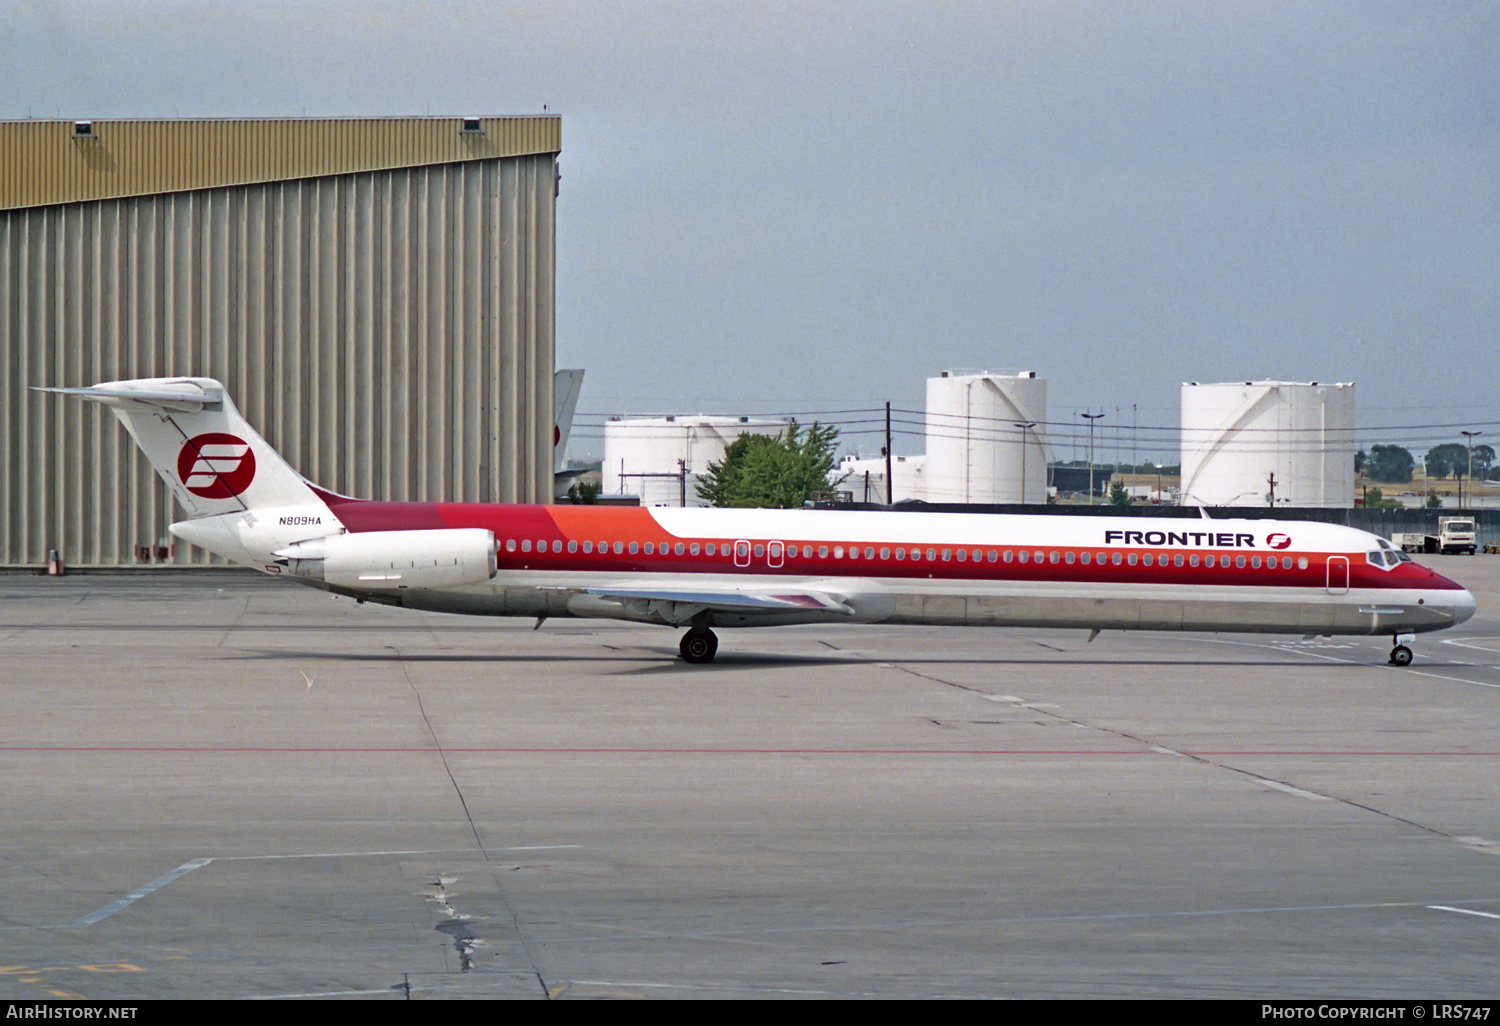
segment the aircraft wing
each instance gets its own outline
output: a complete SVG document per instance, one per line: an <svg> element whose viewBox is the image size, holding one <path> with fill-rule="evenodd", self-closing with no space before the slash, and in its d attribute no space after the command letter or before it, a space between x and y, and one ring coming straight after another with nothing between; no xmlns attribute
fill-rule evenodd
<svg viewBox="0 0 1500 1026"><path fill-rule="evenodd" d="M856 611L838 596L812 588L802 587L745 589L729 587L679 586L670 584L654 585L643 583L638 585L576 589L568 607L577 615L645 619L680 624L689 622L700 612L714 612L752 617L775 617L789 614L812 613L835 617L853 617Z"/></svg>
<svg viewBox="0 0 1500 1026"><path fill-rule="evenodd" d="M583 589L583 593L606 598L651 600L695 604L704 608L739 612L752 611L782 611L816 610L853 615L854 610L842 601L824 593L808 589L801 590L749 591L736 589L672 588L595 588Z"/></svg>

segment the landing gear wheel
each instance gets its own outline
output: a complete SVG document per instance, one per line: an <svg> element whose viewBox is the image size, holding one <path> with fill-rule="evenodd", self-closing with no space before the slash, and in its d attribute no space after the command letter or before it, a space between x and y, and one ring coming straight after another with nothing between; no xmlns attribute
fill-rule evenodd
<svg viewBox="0 0 1500 1026"><path fill-rule="evenodd" d="M713 660L716 654L718 642L716 635L709 629L700 627L688 630L681 639L679 649L682 659L689 663L707 663Z"/></svg>
<svg viewBox="0 0 1500 1026"><path fill-rule="evenodd" d="M1390 657L1390 664L1401 667L1409 666L1413 659L1413 654L1411 649L1404 645L1398 645L1393 648Z"/></svg>

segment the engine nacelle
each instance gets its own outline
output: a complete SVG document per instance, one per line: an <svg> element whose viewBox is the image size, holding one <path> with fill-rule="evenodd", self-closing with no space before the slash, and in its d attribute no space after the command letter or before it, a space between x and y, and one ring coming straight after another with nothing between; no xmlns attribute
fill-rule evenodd
<svg viewBox="0 0 1500 1026"><path fill-rule="evenodd" d="M321 581L334 586L363 590L429 589L481 584L496 574L496 542L492 532L482 529L440 529L436 530L386 531L336 535L300 542L275 553L293 575Z"/></svg>

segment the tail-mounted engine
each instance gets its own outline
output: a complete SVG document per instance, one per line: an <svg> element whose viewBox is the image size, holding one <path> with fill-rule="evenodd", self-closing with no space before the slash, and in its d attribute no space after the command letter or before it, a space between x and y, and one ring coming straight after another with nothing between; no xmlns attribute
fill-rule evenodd
<svg viewBox="0 0 1500 1026"><path fill-rule="evenodd" d="M431 589L481 584L496 574L496 542L492 532L481 529L447 529L439 530L387 531L335 535L296 543L274 554L290 575L313 579L342 588L391 590L414 588Z"/></svg>

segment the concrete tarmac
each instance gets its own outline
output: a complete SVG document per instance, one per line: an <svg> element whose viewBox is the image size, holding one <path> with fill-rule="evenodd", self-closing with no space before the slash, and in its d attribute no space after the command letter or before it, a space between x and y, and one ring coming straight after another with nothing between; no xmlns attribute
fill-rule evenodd
<svg viewBox="0 0 1500 1026"><path fill-rule="evenodd" d="M1495 998L1500 916L1500 557L1423 557L1479 596L1479 614L1456 631L1418 637L1410 669L1386 665L1391 640L1104 633L854 627L722 631L719 660L705 667L679 662L674 631L605 622L488 620L388 610L245 574L0 576L0 758L5 784L0 852L0 996L12 999L274 998L887 997Z"/></svg>

